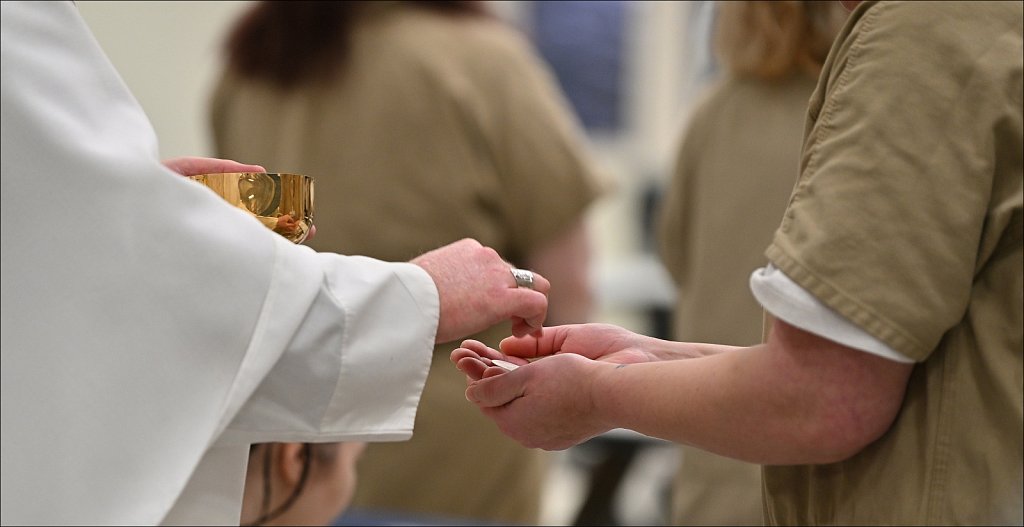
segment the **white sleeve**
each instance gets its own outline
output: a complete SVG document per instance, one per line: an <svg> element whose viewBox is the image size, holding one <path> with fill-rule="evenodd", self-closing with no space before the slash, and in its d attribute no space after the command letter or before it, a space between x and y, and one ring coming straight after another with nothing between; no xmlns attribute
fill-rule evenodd
<svg viewBox="0 0 1024 527"><path fill-rule="evenodd" d="M886 344L855 325L824 304L774 266L770 264L753 272L750 278L750 287L753 294L760 304L774 316L794 326L844 345L901 363L913 363L913 360L894 350Z"/></svg>
<svg viewBox="0 0 1024 527"><path fill-rule="evenodd" d="M324 254L317 256L328 270L324 282L291 342L242 407L215 445L209 447L162 523L166 525L226 525L239 523L240 500L251 441L381 441L406 439L411 435L417 405L429 366L438 306L435 285L423 269L411 264L386 264L366 258ZM291 273L303 268L302 262L291 261Z"/></svg>
<svg viewBox="0 0 1024 527"><path fill-rule="evenodd" d="M318 254L326 272L323 285L290 344L223 434L221 441L247 443L274 441L382 441L405 440L411 436L417 405L430 364L439 309L435 286L427 273L416 265L405 263L385 263L365 257Z"/></svg>

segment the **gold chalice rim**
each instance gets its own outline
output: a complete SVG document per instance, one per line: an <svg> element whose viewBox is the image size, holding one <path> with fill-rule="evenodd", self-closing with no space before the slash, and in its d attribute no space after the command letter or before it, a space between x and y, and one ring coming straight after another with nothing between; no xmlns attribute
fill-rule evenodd
<svg viewBox="0 0 1024 527"><path fill-rule="evenodd" d="M266 225L276 232L296 243L303 243L313 226L313 188L314 178L308 175L289 172L263 172L245 171L243 172L219 172L190 175L188 178L212 190L234 206L265 222L269 218L280 218L283 214L273 214L284 210L284 214L300 221L300 226L305 226L294 233L290 230L280 230L275 226ZM284 187L303 189L305 206L301 205L295 209L286 211L281 208ZM247 179L263 189L247 196L237 196L224 195L219 187L236 183L240 185Z"/></svg>

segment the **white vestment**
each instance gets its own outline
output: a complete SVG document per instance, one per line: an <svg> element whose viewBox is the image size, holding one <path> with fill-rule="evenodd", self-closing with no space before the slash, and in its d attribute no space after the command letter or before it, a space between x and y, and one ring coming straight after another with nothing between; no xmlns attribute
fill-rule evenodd
<svg viewBox="0 0 1024 527"><path fill-rule="evenodd" d="M152 127L70 2L3 2L2 7L2 268L2 487L0 509L3 524L99 524L238 523L248 444L267 441L379 441L408 439L429 365L439 310L437 292L428 275L416 265L321 253L289 243L208 190L162 167Z"/></svg>

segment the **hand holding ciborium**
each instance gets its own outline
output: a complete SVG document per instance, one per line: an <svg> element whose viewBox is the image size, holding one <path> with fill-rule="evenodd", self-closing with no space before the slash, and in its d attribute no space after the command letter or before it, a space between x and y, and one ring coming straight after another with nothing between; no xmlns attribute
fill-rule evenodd
<svg viewBox="0 0 1024 527"><path fill-rule="evenodd" d="M301 243L307 239L313 226L313 179L309 176L288 173L234 172L193 175L188 177L209 188L231 204L250 213L267 227L295 243Z"/></svg>

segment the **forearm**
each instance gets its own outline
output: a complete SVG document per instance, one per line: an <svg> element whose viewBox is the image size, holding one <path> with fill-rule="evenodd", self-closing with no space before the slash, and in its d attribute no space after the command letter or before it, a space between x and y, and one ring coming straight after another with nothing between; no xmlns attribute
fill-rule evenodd
<svg viewBox="0 0 1024 527"><path fill-rule="evenodd" d="M632 429L647 435L694 446L726 456L762 464L809 462L801 456L810 454L802 446L805 442L802 438L804 426L800 422L799 398L769 388L772 382L764 377L772 374L763 370L756 372L748 358L757 359L757 347L688 360L677 360L646 364L636 364L611 369L598 376L594 388L594 404L600 417L608 426Z"/></svg>
<svg viewBox="0 0 1024 527"><path fill-rule="evenodd" d="M780 337L751 348L726 349L715 346L704 351L719 351L696 359L603 368L595 378L593 400L597 414L610 427L621 427L739 459L764 464L826 463L844 459L862 448L887 429L898 408L909 367L893 368L882 359L838 346L821 345L814 353L805 353Z"/></svg>
<svg viewBox="0 0 1024 527"><path fill-rule="evenodd" d="M659 339L647 336L639 336L641 340L638 345L653 358L660 361L673 361L683 359L699 358L744 349L743 347L717 344L681 342Z"/></svg>

